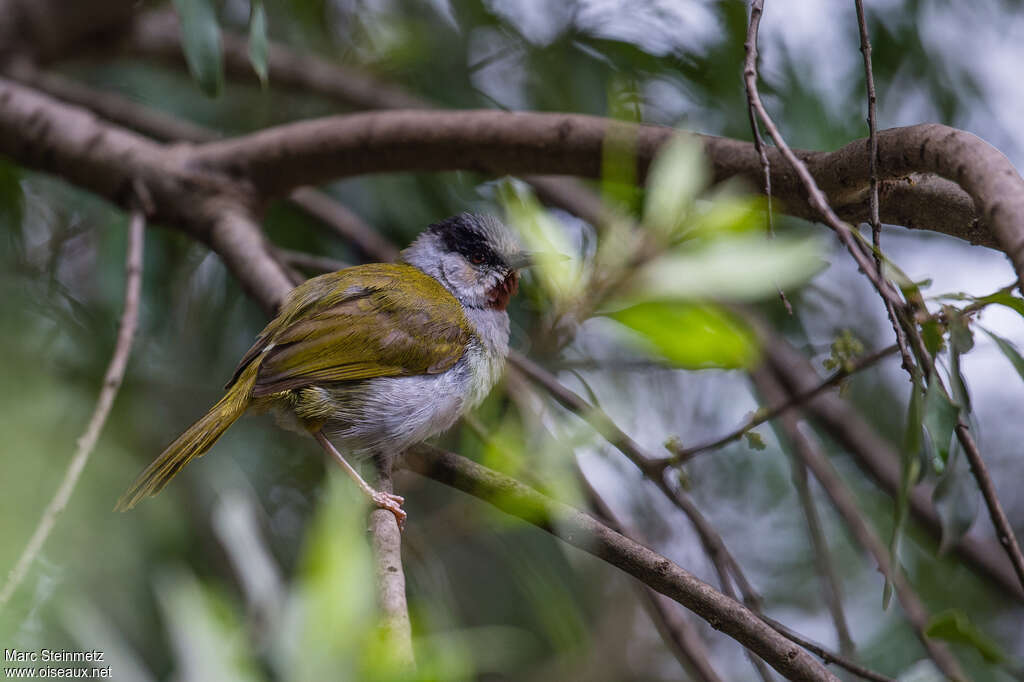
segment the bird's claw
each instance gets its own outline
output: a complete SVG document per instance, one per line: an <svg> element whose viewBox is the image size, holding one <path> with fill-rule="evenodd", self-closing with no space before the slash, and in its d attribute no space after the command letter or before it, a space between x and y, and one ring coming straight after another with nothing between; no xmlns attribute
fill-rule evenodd
<svg viewBox="0 0 1024 682"><path fill-rule="evenodd" d="M381 491L375 491L371 497L372 501L377 507L391 512L395 517L399 529L403 530L407 514L402 508L404 501L404 497L394 494Z"/></svg>

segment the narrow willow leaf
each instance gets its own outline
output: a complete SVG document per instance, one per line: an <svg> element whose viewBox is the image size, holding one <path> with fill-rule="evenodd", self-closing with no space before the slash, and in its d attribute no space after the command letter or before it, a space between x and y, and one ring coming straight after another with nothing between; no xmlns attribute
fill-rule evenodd
<svg viewBox="0 0 1024 682"><path fill-rule="evenodd" d="M713 237L717 235L739 234L751 232L765 232L767 220L767 202L764 197L754 196L737 196L728 191L718 193L709 201L700 201L695 208L692 220L685 226L684 237L703 236Z"/></svg>
<svg viewBox="0 0 1024 682"><path fill-rule="evenodd" d="M619 301L701 299L749 301L777 294L778 288L789 289L805 282L824 267L821 245L814 240L779 237L770 240L761 235L723 237L703 247L670 252L646 265L638 272L622 295Z"/></svg>
<svg viewBox="0 0 1024 682"><path fill-rule="evenodd" d="M679 134L675 136L659 153L652 165L648 180L644 213L644 226L669 237L681 232L691 214L696 196L706 186L709 176L701 144L692 136Z"/></svg>
<svg viewBox="0 0 1024 682"><path fill-rule="evenodd" d="M982 327L983 331L995 342L997 346L1010 362L1023 381L1024 379L1024 359L1013 343L989 330Z"/></svg>
<svg viewBox="0 0 1024 682"><path fill-rule="evenodd" d="M212 97L220 94L224 81L220 30L212 0L173 0L181 24L182 46L190 72L204 93Z"/></svg>
<svg viewBox="0 0 1024 682"><path fill-rule="evenodd" d="M16 166L0 159L0 228L6 228L12 231L21 226L24 209L24 197L21 182L21 173Z"/></svg>
<svg viewBox="0 0 1024 682"><path fill-rule="evenodd" d="M933 357L939 353L943 348L944 344L943 332L939 324L935 319L931 317L921 324L921 330L922 338L928 351Z"/></svg>
<svg viewBox="0 0 1024 682"><path fill-rule="evenodd" d="M249 26L248 47L248 53L249 59L264 89L268 86L268 54L269 48L268 44L266 11L261 0L251 0L251 10Z"/></svg>
<svg viewBox="0 0 1024 682"><path fill-rule="evenodd" d="M520 235L526 250L534 253L535 267L531 269L554 302L574 300L580 296L584 281L579 260L567 258L575 252L563 226L545 210L529 191L517 191L509 186L501 194L507 221Z"/></svg>
<svg viewBox="0 0 1024 682"><path fill-rule="evenodd" d="M959 609L949 609L932 617L924 632L928 637L971 646L975 648L988 663L1002 663L1008 660L1007 655L995 641L973 624L966 613Z"/></svg>
<svg viewBox="0 0 1024 682"><path fill-rule="evenodd" d="M966 381L963 375L961 365L961 356L973 349L974 345L973 333L964 315L954 308L946 306L945 310L950 332L950 376L953 399L961 408L961 417L966 419L971 411L971 403Z"/></svg>
<svg viewBox="0 0 1024 682"><path fill-rule="evenodd" d="M925 398L923 422L938 461L935 466L940 472L944 470L949 457L950 445L954 429L959 418L960 408L947 397L940 384L938 377L931 377Z"/></svg>
<svg viewBox="0 0 1024 682"><path fill-rule="evenodd" d="M761 434L755 431L749 431L744 434L748 447L753 450L760 451L766 450L767 446Z"/></svg>
<svg viewBox="0 0 1024 682"><path fill-rule="evenodd" d="M959 441L954 438L948 464L933 493L932 500L940 519L942 532L938 551L940 555L947 553L968 531L976 518L978 510L978 488L966 462Z"/></svg>
<svg viewBox="0 0 1024 682"><path fill-rule="evenodd" d="M922 447L923 414L922 395L920 388L920 373L915 371L907 412L902 451L901 483L896 503L893 533L890 544L891 567L893 571L899 570L899 552L908 509L911 488L917 482L921 468L919 454ZM883 591L883 609L888 609L893 593L893 584L887 575Z"/></svg>
<svg viewBox="0 0 1024 682"><path fill-rule="evenodd" d="M642 118L640 103L642 99L636 79L628 76L613 76L608 95L608 117L614 120L607 128L602 146L602 172L601 192L606 204L616 207L627 215L636 215L641 207L642 191L637 182L636 130L633 126L619 123L640 123Z"/></svg>
<svg viewBox="0 0 1024 682"><path fill-rule="evenodd" d="M1024 299L1014 296L1010 292L1001 291L982 297L974 299L977 302L987 304L996 304L1005 306L1015 311L1022 316L1024 316Z"/></svg>
<svg viewBox="0 0 1024 682"><path fill-rule="evenodd" d="M639 333L655 352L677 366L694 369L713 367L738 368L750 367L758 357L753 332L739 320L722 309L710 305L679 302L646 302L609 314L612 318Z"/></svg>

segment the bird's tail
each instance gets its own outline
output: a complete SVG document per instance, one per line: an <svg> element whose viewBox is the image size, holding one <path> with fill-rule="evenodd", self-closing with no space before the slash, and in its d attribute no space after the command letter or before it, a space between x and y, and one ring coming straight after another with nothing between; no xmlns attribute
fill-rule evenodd
<svg viewBox="0 0 1024 682"><path fill-rule="evenodd" d="M219 438L247 409L260 362L251 362L218 402L200 419L191 426L164 450L140 475L118 501L115 507L115 511L127 511L143 499L160 492L175 475L191 460L206 453Z"/></svg>

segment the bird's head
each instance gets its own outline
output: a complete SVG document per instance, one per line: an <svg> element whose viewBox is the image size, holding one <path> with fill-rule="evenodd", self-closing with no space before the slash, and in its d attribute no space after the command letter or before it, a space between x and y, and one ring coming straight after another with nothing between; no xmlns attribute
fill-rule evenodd
<svg viewBox="0 0 1024 682"><path fill-rule="evenodd" d="M465 307L504 310L518 286L518 270L530 264L530 258L521 248L510 230L495 217L484 214L463 213L431 225L402 253L402 260L440 281Z"/></svg>

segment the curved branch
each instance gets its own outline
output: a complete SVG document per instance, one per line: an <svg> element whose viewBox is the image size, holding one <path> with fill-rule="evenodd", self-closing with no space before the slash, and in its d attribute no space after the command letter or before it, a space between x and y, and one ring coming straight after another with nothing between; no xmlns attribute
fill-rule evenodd
<svg viewBox="0 0 1024 682"><path fill-rule="evenodd" d="M196 148L193 159L202 166L249 178L263 192L280 195L299 185L314 184L338 177L375 172L469 170L492 174L561 174L598 177L601 170L601 147L610 120L587 115L490 111L415 111L405 110L335 116L289 124ZM928 201L943 200L942 214L935 208L927 216L938 221L925 227L918 218L909 223L977 241L979 225L990 232L989 245L997 244L1011 257L1019 274L1024 272L1024 181L1000 151L972 134L936 123L879 131L879 174L883 192L898 191L905 194L921 183ZM858 217L869 214L870 161L865 140L857 140L833 152L795 151L839 215ZM758 188L764 171L753 144L725 138L694 134L704 146L716 182L739 176ZM785 211L801 217L817 218L801 181L775 148L768 150L773 192ZM666 127L618 123L634 136L638 179L642 180L656 152L677 131ZM908 214L900 209L882 215L882 221L897 222ZM919 173L938 175L946 181L916 179ZM973 201L980 208L976 216L969 208ZM899 204L887 199L886 207Z"/></svg>
<svg viewBox="0 0 1024 682"><path fill-rule="evenodd" d="M502 510L537 526L567 542L623 570L658 592L678 602L704 619L713 627L726 633L760 656L786 678L793 680L837 680L833 675L805 651L795 646L740 603L727 597L666 558L618 533L572 507L556 501L517 481L452 453L421 444L407 452L403 461L412 470L480 498Z"/></svg>

